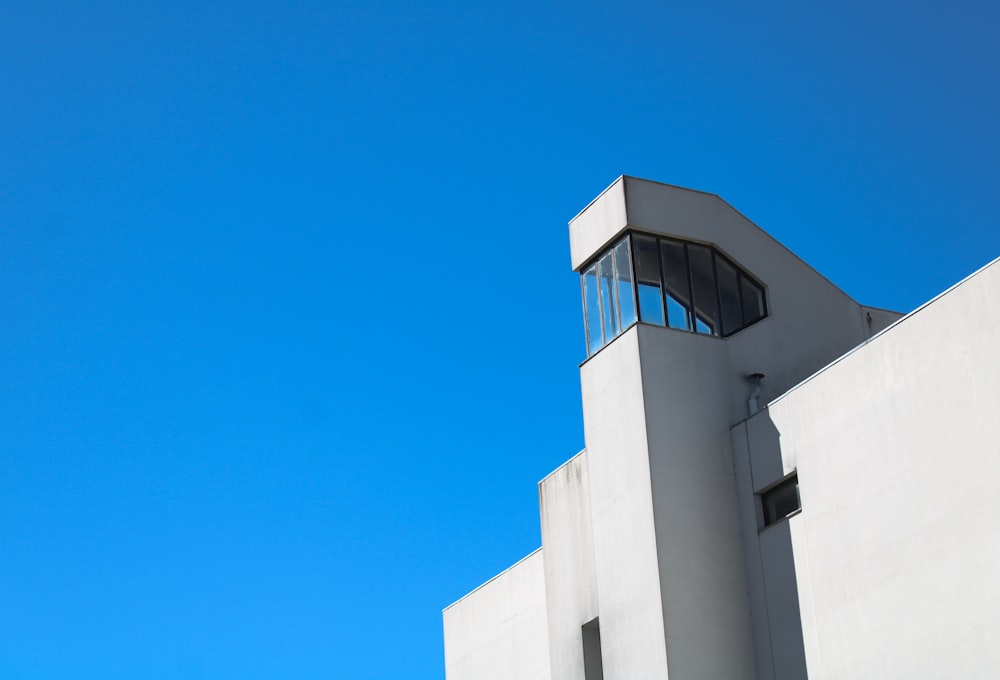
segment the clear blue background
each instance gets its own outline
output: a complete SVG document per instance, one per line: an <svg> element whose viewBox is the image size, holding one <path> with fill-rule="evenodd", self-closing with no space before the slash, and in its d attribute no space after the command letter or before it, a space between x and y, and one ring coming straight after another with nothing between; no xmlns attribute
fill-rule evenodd
<svg viewBox="0 0 1000 680"><path fill-rule="evenodd" d="M1000 254L996 191L1000 152L997 3L471 2L194 3L8 2L0 6L0 678L341 678L406 680L444 677L440 609L539 545L535 482L583 447L577 367L584 354L578 279L569 269L566 222L622 172L718 193L861 302L908 311Z"/></svg>

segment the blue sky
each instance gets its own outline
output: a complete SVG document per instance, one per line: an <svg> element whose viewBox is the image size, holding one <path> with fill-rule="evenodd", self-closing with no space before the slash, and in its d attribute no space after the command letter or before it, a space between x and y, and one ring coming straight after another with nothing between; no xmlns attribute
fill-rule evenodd
<svg viewBox="0 0 1000 680"><path fill-rule="evenodd" d="M577 277L569 269L566 222L621 173L717 192L862 303L908 311L1000 254L996 193L1000 148L996 3L546 3L368 2L302 3L30 3L11 0L0 11L0 678L443 678L440 609L539 545L536 481L583 447L577 368L585 353Z"/></svg>

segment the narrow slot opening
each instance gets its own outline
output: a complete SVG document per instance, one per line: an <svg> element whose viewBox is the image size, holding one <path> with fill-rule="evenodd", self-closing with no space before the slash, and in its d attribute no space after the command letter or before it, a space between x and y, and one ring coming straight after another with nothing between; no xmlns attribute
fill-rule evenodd
<svg viewBox="0 0 1000 680"><path fill-rule="evenodd" d="M603 680L603 666L600 635L599 618L596 618L582 626L582 632L585 674L585 680Z"/></svg>

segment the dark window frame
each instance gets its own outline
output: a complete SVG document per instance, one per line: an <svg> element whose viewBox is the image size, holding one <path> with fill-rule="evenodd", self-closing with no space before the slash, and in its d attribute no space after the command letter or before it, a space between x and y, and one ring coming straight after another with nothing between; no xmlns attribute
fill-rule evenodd
<svg viewBox="0 0 1000 680"><path fill-rule="evenodd" d="M802 512L802 505L798 479L797 470L755 493L759 510L759 532L778 524ZM794 507L789 502L791 498L789 493L794 488ZM785 509L782 513L778 508Z"/></svg>

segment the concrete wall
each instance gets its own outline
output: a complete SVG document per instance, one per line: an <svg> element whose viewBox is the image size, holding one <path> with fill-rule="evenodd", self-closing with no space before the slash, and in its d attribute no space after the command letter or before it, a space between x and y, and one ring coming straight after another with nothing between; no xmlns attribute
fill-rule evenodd
<svg viewBox="0 0 1000 680"><path fill-rule="evenodd" d="M542 550L540 549L444 610L445 667L447 680L510 680L533 679L546 680L550 679L546 609L544 563Z"/></svg>
<svg viewBox="0 0 1000 680"><path fill-rule="evenodd" d="M548 609L548 628L552 677L558 680L585 680L582 626L598 616L598 605L591 521L589 477L587 453L583 451L538 483L542 537L545 553L545 580Z"/></svg>
<svg viewBox="0 0 1000 680"><path fill-rule="evenodd" d="M626 228L627 221L625 199L625 177L619 177L570 222L570 245L572 269L577 271L586 260L603 249L620 233Z"/></svg>
<svg viewBox="0 0 1000 680"><path fill-rule="evenodd" d="M596 582L599 600L604 676L605 680L634 680L638 678L667 678L667 666L649 460L644 409L638 327L633 327L617 338L581 367L584 424L590 482L590 496Z"/></svg>
<svg viewBox="0 0 1000 680"><path fill-rule="evenodd" d="M647 325L638 328L642 365L643 399L653 493L656 531L668 664L671 677L687 679L754 678L753 652L736 502L736 486L731 460L726 408L732 381L725 340Z"/></svg>
<svg viewBox="0 0 1000 680"><path fill-rule="evenodd" d="M806 665L810 678L923 677L993 678L1000 667L1000 523L1000 496L995 489L1000 473L1000 304L1000 262L995 262L791 391L749 422L746 431L752 482L757 488L797 469L803 512L786 521L801 617ZM760 549L765 572L789 561L766 544L761 533Z"/></svg>
<svg viewBox="0 0 1000 680"><path fill-rule="evenodd" d="M875 307L862 305L861 308L864 322L867 327L869 338L885 329L893 323L902 318L903 314L896 312Z"/></svg>
<svg viewBox="0 0 1000 680"><path fill-rule="evenodd" d="M751 612L756 675L757 680L800 680L806 677L806 669L794 558L789 521L780 522L762 530L762 517L755 492L783 478L785 469L794 470L794 464L786 467L783 463L779 438L771 422L764 414L732 427L732 452L738 490L737 498L749 600ZM753 458L751 462L750 441L753 441Z"/></svg>

